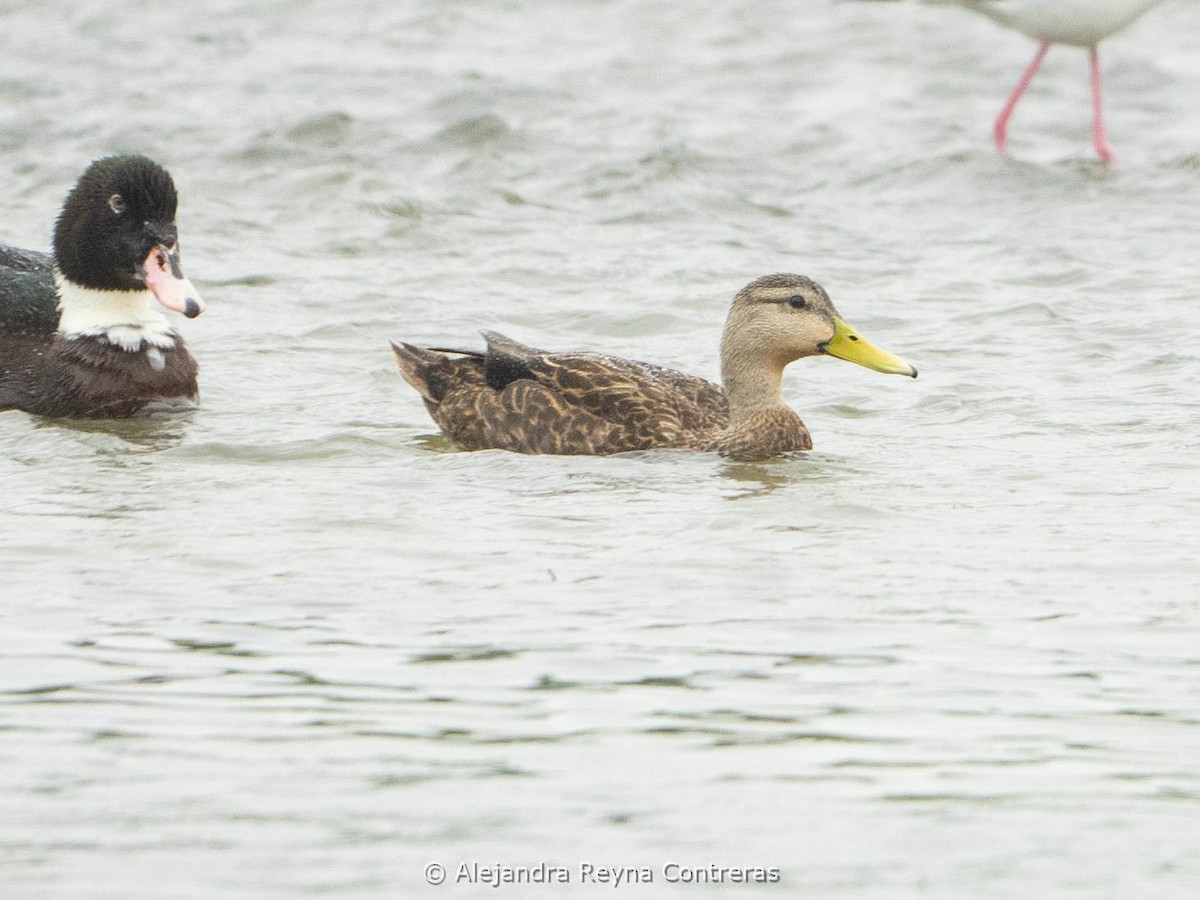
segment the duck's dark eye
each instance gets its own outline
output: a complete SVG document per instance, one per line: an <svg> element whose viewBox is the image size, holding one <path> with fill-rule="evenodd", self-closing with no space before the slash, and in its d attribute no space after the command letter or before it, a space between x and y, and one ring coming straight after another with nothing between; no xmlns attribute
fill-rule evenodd
<svg viewBox="0 0 1200 900"><path fill-rule="evenodd" d="M792 308L799 309L805 308L807 304L806 298L802 295L794 295L788 299L788 303Z"/></svg>
<svg viewBox="0 0 1200 900"><path fill-rule="evenodd" d="M123 213L126 209L126 203L123 197L119 194L113 194L108 201L108 205L114 214L119 215Z"/></svg>

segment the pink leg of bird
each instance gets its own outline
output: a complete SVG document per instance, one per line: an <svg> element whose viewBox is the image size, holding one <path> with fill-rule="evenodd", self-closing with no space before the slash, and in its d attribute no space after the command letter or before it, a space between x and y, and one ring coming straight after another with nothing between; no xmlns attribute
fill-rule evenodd
<svg viewBox="0 0 1200 900"><path fill-rule="evenodd" d="M1001 154L1006 152L1008 122L1019 100L1026 90L1041 66L1050 46L1049 41L1042 43L1035 57L1025 71L1020 81L997 118L994 127L994 135L996 148Z"/></svg>
<svg viewBox="0 0 1200 900"><path fill-rule="evenodd" d="M1093 134L1095 147L1100 157L1106 163L1113 161L1113 154L1107 142L1103 124L1101 76L1099 61L1098 50L1096 46L1091 46L1090 51L1091 72L1093 103Z"/></svg>

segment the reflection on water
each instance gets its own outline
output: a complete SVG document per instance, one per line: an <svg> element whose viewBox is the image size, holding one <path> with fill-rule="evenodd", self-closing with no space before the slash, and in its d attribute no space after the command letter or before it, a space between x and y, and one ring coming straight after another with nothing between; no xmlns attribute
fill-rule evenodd
<svg viewBox="0 0 1200 900"><path fill-rule="evenodd" d="M812 451L799 451L781 458L762 462L748 463L723 461L719 471L723 478L740 483L738 491L726 495L727 500L740 500L765 496L782 488L839 478L852 478L859 473L849 461Z"/></svg>
<svg viewBox="0 0 1200 900"><path fill-rule="evenodd" d="M439 432L434 434L421 434L412 438L412 444L425 452L436 453L446 453L463 452L448 438Z"/></svg>
<svg viewBox="0 0 1200 900"><path fill-rule="evenodd" d="M156 452L176 447L184 440L197 413L197 408L193 405L185 408L174 407L169 410L152 410L141 416L124 419L37 419L37 427L55 429L85 437L85 442L99 451L112 453L129 452Z"/></svg>

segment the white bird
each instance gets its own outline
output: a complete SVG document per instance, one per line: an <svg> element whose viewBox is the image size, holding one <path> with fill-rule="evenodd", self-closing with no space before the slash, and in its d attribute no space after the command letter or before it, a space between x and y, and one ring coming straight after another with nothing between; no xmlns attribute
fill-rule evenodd
<svg viewBox="0 0 1200 900"><path fill-rule="evenodd" d="M1006 151L1008 122L1019 100L1038 71L1051 44L1060 43L1088 49L1090 57L1093 111L1093 136L1095 147L1101 159L1109 163L1113 157L1103 126L1101 74L1097 47L1100 41L1127 26L1162 0L952 0L958 5L982 14L1002 25L1016 30L1041 43L1039 49L995 121L994 136L997 149L1002 153Z"/></svg>

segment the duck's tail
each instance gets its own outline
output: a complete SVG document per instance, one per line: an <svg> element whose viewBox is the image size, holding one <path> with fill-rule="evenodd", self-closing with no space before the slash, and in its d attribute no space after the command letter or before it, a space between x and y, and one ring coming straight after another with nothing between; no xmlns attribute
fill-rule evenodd
<svg viewBox="0 0 1200 900"><path fill-rule="evenodd" d="M458 373L462 366L454 364L450 357L468 357L477 361L469 369L479 369L482 376L482 352L450 348L424 348L399 341L391 341L390 345L401 377L427 401L435 404L441 401L455 380L452 376Z"/></svg>
<svg viewBox="0 0 1200 900"><path fill-rule="evenodd" d="M434 396L433 391L428 379L428 371L434 355L429 351L403 342L391 341L390 345L401 376L404 380L427 400L436 402L438 398Z"/></svg>

